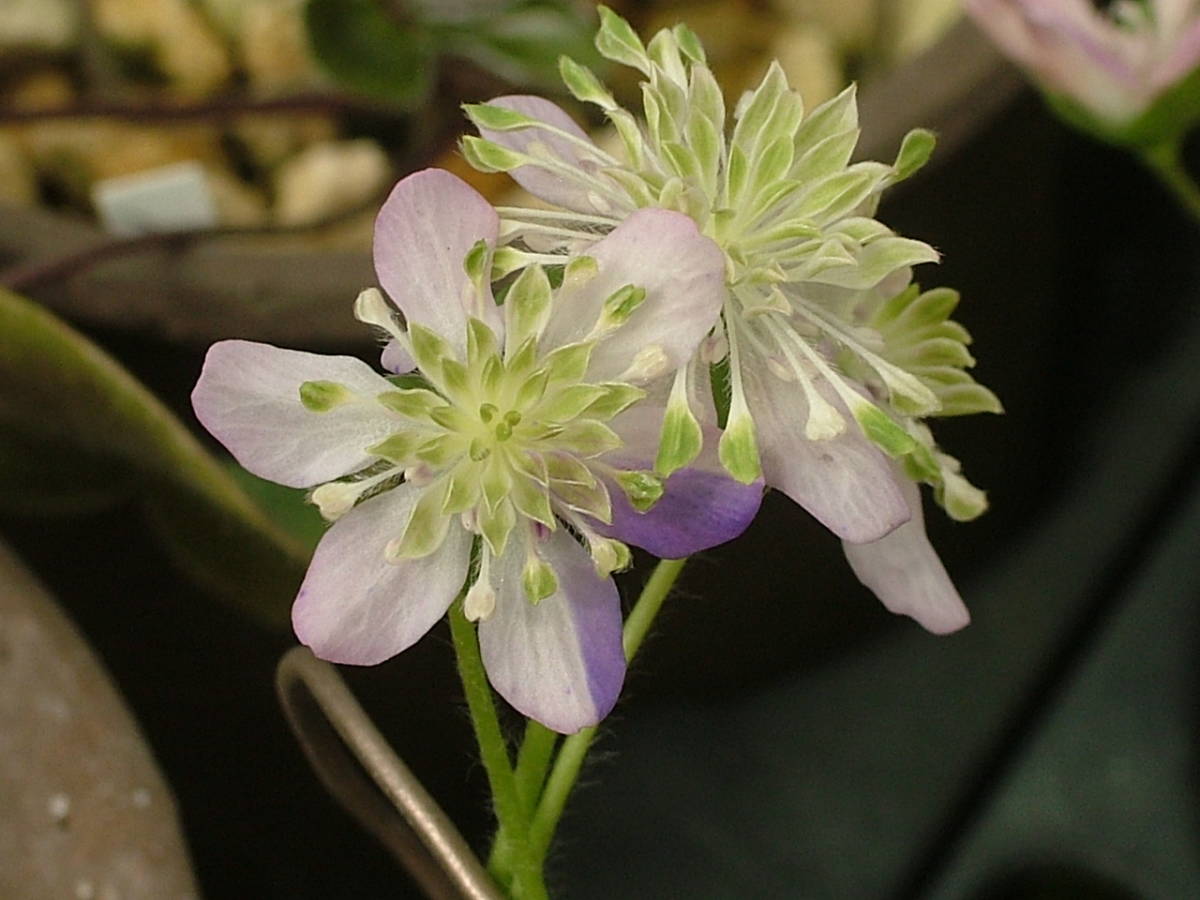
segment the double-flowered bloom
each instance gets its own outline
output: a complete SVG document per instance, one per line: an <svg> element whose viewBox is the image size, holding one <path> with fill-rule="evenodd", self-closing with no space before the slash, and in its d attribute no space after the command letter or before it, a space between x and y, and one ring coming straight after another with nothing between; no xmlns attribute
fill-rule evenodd
<svg viewBox="0 0 1200 900"><path fill-rule="evenodd" d="M1138 140L1140 129L1124 135L1151 108L1200 67L1200 4L1193 0L1116 0L1107 4L1088 0L966 0L966 9L994 41L1049 92L1110 136ZM1156 124L1148 130L1156 137L1161 127L1183 129L1200 113L1195 84L1186 89L1190 95L1177 97L1163 113L1176 122Z"/></svg>
<svg viewBox="0 0 1200 900"><path fill-rule="evenodd" d="M559 259L554 282L540 266L527 266L497 305L490 286L500 218L481 196L449 173L427 169L398 184L377 218L374 258L380 283L404 317L403 325L378 290L364 291L355 303L356 316L391 337L382 359L388 378L357 359L315 355L242 341L225 341L212 347L192 399L198 418L249 471L288 486L313 488L311 498L333 524L318 546L292 612L296 634L321 657L336 662L373 665L418 641L465 589L464 613L477 621L481 652L491 683L516 709L556 730L570 733L600 720L615 703L625 671L619 597L609 573L629 565L628 541L664 557L679 557L727 540L744 530L761 503L762 483L741 484L726 476L712 451L665 478L653 472L669 383L662 378L686 363L709 331L723 301L724 256L686 215L650 208L630 216L581 254Z"/></svg>
<svg viewBox="0 0 1200 900"><path fill-rule="evenodd" d="M931 134L910 132L893 164L848 163L859 133L853 88L807 114L778 65L772 65L761 85L739 101L727 135L725 103L694 35L682 26L662 31L646 46L617 15L604 8L596 45L604 56L642 72L643 117L623 109L592 72L566 58L562 62L563 79L575 98L599 106L616 130L620 148L599 147L560 107L535 96L509 96L466 109L482 135L463 140L468 160L480 170L505 171L554 209L501 208L504 246L496 254L497 273L554 261L555 254L584 252L648 208L679 210L723 250L725 287L713 333L675 374L656 469L661 475L688 464L702 450L704 427L718 418L706 390L710 365L729 403L718 451L725 468L743 483L764 476L839 536L857 576L892 610L911 615L932 631L947 633L967 623L967 611L925 536L917 482L927 482L953 518L970 519L983 511L987 500L961 476L958 462L937 447L923 417L1000 410L994 395L971 379L968 332L948 318L959 298L951 290L922 291L911 283L911 266L938 258L928 245L896 235L872 216L882 190L921 167L933 147Z"/></svg>

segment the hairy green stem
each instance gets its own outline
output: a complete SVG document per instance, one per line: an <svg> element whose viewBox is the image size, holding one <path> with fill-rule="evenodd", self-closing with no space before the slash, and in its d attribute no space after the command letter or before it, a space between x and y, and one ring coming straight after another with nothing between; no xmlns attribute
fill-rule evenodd
<svg viewBox="0 0 1200 900"><path fill-rule="evenodd" d="M497 836L503 836L505 865L503 871L492 871L508 883L513 897L519 900L546 900L548 896L542 876L542 854L534 853L529 837L529 811L520 794L480 654L475 627L464 617L461 598L451 606L449 618L459 672L484 767L487 774L498 824Z"/></svg>
<svg viewBox="0 0 1200 900"><path fill-rule="evenodd" d="M531 851L539 862L544 859L568 799L597 730L590 726L566 738L556 759L529 826L529 842ZM627 661L631 661L648 633L650 627L686 562L686 558L677 560L660 560L647 582L625 624L623 632L623 645Z"/></svg>
<svg viewBox="0 0 1200 900"><path fill-rule="evenodd" d="M1181 155L1181 140L1174 139L1142 151L1141 158L1144 163L1172 193L1181 206L1187 210L1198 223L1200 223L1200 189L1185 168Z"/></svg>

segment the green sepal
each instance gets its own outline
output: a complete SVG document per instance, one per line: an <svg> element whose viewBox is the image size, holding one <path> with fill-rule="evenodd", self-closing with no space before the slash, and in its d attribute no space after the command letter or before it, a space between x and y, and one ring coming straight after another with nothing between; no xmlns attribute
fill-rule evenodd
<svg viewBox="0 0 1200 900"><path fill-rule="evenodd" d="M465 445L465 439L457 434L443 433L425 441L417 447L414 455L422 461L439 468L447 465L462 455Z"/></svg>
<svg viewBox="0 0 1200 900"><path fill-rule="evenodd" d="M555 445L585 458L595 457L623 446L623 442L615 432L602 422L588 419L577 419L565 425L555 439Z"/></svg>
<svg viewBox="0 0 1200 900"><path fill-rule="evenodd" d="M488 257L491 248L485 240L481 239L474 243L463 259L463 269L473 284L480 285L484 282L486 276L490 276L490 268L488 264Z"/></svg>
<svg viewBox="0 0 1200 900"><path fill-rule="evenodd" d="M481 371L484 360L496 354L498 344L496 336L490 327L482 321L471 316L468 320L467 335L467 364L469 369L473 371Z"/></svg>
<svg viewBox="0 0 1200 900"><path fill-rule="evenodd" d="M481 465L477 462L459 464L446 479L446 487L442 502L442 512L448 515L459 514L476 506L481 495Z"/></svg>
<svg viewBox="0 0 1200 900"><path fill-rule="evenodd" d="M646 298L646 289L628 284L617 290L604 301L597 328L603 331L623 325L635 311L639 308Z"/></svg>
<svg viewBox="0 0 1200 900"><path fill-rule="evenodd" d="M569 385L545 398L536 413L538 420L553 423L565 423L581 415L585 410L589 410L594 403L606 395L606 389L599 385L577 383Z"/></svg>
<svg viewBox="0 0 1200 900"><path fill-rule="evenodd" d="M602 481L594 480L591 484L574 482L552 481L552 487L557 501L570 508L588 515L605 524L612 524L611 498L607 489Z"/></svg>
<svg viewBox="0 0 1200 900"><path fill-rule="evenodd" d="M309 410L315 412L326 412L351 401L355 398L354 393L347 387L339 383L330 381L317 380L303 382L299 388L299 395L301 403Z"/></svg>
<svg viewBox="0 0 1200 900"><path fill-rule="evenodd" d="M448 342L435 332L417 323L410 323L409 334L412 356L418 367L426 374L439 371L442 360L453 357L453 351Z"/></svg>
<svg viewBox="0 0 1200 900"><path fill-rule="evenodd" d="M539 265L530 265L524 269L511 286L506 296L505 304L507 323L506 346L507 352L512 353L526 341L539 337L550 315L552 292L549 280L543 267Z"/></svg>
<svg viewBox="0 0 1200 900"><path fill-rule="evenodd" d="M512 487L512 474L507 463L501 460L497 456L493 456L484 470L482 477L482 491L486 507L494 511L508 495Z"/></svg>
<svg viewBox="0 0 1200 900"><path fill-rule="evenodd" d="M634 404L645 398L646 394L645 390L636 386L617 382L596 384L602 391L592 403L581 412L591 418L603 421L608 421Z"/></svg>
<svg viewBox="0 0 1200 900"><path fill-rule="evenodd" d="M691 63L697 66L706 66L706 56L702 43L696 34L685 23L677 23L672 30L678 47Z"/></svg>
<svg viewBox="0 0 1200 900"><path fill-rule="evenodd" d="M582 341L564 345L555 349L543 360L542 367L546 374L551 385L579 381L586 372L594 345L592 341Z"/></svg>
<svg viewBox="0 0 1200 900"><path fill-rule="evenodd" d="M851 411L866 437L891 457L900 458L914 450L917 445L916 440L901 426L879 408L865 399L860 398L851 403Z"/></svg>

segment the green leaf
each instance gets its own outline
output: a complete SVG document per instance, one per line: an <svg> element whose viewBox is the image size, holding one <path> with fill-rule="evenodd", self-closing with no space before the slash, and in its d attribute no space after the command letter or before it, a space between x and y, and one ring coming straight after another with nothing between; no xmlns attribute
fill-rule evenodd
<svg viewBox="0 0 1200 900"><path fill-rule="evenodd" d="M431 86L431 74L434 70L433 43L427 29L419 24L404 24L388 15L382 3L371 0L307 0L304 15L309 41L316 59L329 75L345 88L368 97L403 108L415 108L425 99Z"/></svg>
<svg viewBox="0 0 1200 900"><path fill-rule="evenodd" d="M119 364L77 332L28 300L0 289L0 332L4 341L0 361L0 485L19 477L27 483L23 502L36 505L42 492L51 508L69 498L77 482L85 499L107 490L136 492L176 560L211 592L232 601L261 620L282 626L308 560L305 545L286 533L250 499L222 465L206 452L185 426ZM25 452L39 448L55 448L45 459Z"/></svg>

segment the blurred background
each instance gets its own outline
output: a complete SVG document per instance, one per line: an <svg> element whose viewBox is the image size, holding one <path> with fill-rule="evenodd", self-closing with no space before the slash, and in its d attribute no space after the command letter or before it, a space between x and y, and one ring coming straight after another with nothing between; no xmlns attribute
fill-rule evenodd
<svg viewBox="0 0 1200 900"><path fill-rule="evenodd" d="M859 79L863 158L891 159L908 127L931 126L941 138L931 166L886 196L879 216L896 231L934 244L945 261L917 278L963 292L957 316L975 335L976 377L1000 394L1008 414L935 423L938 439L990 495L992 511L966 526L928 510L929 532L975 616L965 632L939 639L887 614L853 578L834 539L793 505L771 495L748 534L691 562L598 742L548 870L561 897L1176 898L1200 895L1197 682L1200 411L1200 233L1134 160L1067 131L949 0L715 0L611 4L645 35L682 19L700 35L729 98L754 84L776 56L810 107ZM242 475L196 425L187 400L208 343L231 336L373 359L371 339L349 313L356 291L374 282L369 243L374 212L398 177L431 164L455 170L498 204L514 200L507 177L473 174L455 151L463 104L514 91L549 93L585 122L589 113L559 96L555 60L564 52L595 65L589 3L514 0L9 0L0 4L0 284L38 304L0 317L0 897L419 897L394 860L325 794L289 731L274 694L274 664L292 644L286 611L321 523L297 495ZM477 849L487 843L487 801L444 630L381 667L343 672L382 730ZM621 583L629 599L648 570L644 559ZM609 72L628 102L637 92L627 72ZM149 390L94 354L92 341ZM264 549L259 520L278 526Z"/></svg>

